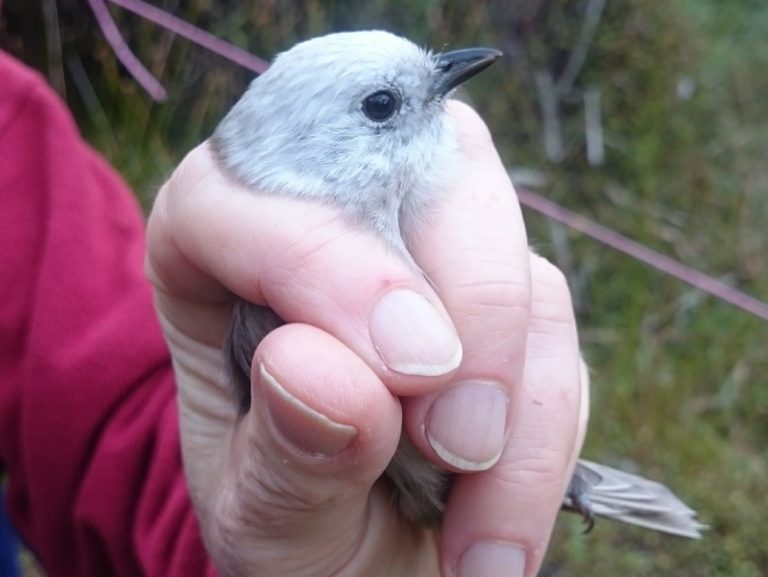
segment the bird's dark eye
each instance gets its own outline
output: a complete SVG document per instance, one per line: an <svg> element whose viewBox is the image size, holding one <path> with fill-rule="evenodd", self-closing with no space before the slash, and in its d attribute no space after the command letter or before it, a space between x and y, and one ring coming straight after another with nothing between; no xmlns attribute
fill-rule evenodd
<svg viewBox="0 0 768 577"><path fill-rule="evenodd" d="M399 107L400 101L398 96L395 92L387 90L380 90L368 96L363 100L362 109L366 116L373 121L380 122L386 121L396 113Z"/></svg>

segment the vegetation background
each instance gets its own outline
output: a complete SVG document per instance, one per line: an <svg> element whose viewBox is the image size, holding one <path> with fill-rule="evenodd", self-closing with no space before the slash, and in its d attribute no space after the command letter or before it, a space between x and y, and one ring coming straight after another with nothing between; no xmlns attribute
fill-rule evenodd
<svg viewBox="0 0 768 577"><path fill-rule="evenodd" d="M503 61L468 85L469 96L491 127L504 158L518 179L555 201L760 298L768 300L768 4L760 0L502 0L467 2L444 0L282 0L152 0L155 4L266 59L303 38L341 29L385 28L433 48L494 45L507 53ZM593 369L592 418L586 456L646 473L675 487L711 527L703 541L691 542L603 521L586 537L578 518L561 518L542 575L702 576L757 577L768 574L768 461L768 360L766 323L529 211L526 215L532 243L568 274L578 310L584 351ZM86 137L119 169L147 207L156 188L186 151L209 135L218 120L244 89L252 74L117 7L109 8L131 48L169 90L167 102L154 103L116 61L84 0L5 0L0 21L0 46L39 69L66 99Z"/></svg>

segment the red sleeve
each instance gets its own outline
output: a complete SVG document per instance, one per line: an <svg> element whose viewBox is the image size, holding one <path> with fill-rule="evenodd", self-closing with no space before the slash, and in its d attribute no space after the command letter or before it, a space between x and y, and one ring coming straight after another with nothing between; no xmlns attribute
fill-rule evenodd
<svg viewBox="0 0 768 577"><path fill-rule="evenodd" d="M201 542L182 471L174 384L169 355L153 311L150 288L143 274L144 233L142 216L129 190L113 171L82 141L66 109L37 76L0 51L0 466L8 476L8 506L12 521L29 547L35 552L50 577L159 576L163 577L214 575Z"/></svg>

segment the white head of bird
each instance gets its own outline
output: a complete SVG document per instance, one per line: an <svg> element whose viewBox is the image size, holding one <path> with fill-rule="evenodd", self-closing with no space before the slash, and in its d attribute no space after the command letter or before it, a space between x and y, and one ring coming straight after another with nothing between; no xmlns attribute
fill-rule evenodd
<svg viewBox="0 0 768 577"><path fill-rule="evenodd" d="M348 216L397 246L401 241L403 221L410 215L424 214L444 184L450 182L456 153L455 136L444 106L446 99L459 84L486 68L501 55L496 49L474 48L434 54L405 39L383 31L335 33L303 42L278 56L269 69L255 80L218 127L211 142L225 169L240 182L263 193L313 199L340 207Z"/></svg>

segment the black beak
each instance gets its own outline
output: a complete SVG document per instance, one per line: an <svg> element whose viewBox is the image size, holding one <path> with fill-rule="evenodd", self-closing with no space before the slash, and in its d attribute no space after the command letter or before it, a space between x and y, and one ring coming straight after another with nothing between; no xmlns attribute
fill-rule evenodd
<svg viewBox="0 0 768 577"><path fill-rule="evenodd" d="M494 63L502 54L499 50L484 48L470 48L443 53L436 57L436 74L434 88L434 96L445 96L452 90Z"/></svg>

